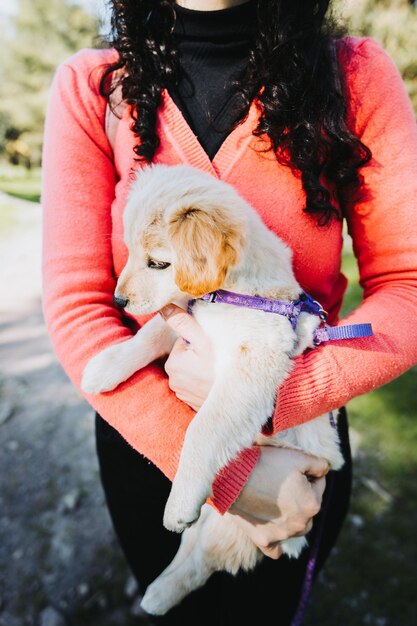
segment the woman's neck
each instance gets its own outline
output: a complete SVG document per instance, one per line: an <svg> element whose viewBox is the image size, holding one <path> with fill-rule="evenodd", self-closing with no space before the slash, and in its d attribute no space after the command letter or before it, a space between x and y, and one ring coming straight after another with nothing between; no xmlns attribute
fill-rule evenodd
<svg viewBox="0 0 417 626"><path fill-rule="evenodd" d="M249 0L176 0L177 4L185 8L193 10L206 11L211 11L220 10L236 6L243 4Z"/></svg>

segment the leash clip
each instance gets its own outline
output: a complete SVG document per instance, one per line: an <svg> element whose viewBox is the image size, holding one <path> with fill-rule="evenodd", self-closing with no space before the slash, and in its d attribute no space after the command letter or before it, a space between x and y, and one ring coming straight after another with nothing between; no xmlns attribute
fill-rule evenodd
<svg viewBox="0 0 417 626"><path fill-rule="evenodd" d="M325 325L326 321L327 321L328 313L326 310L324 310L322 306L318 301L314 300L313 301L316 306L317 306L318 310L318 316L320 319L323 325Z"/></svg>

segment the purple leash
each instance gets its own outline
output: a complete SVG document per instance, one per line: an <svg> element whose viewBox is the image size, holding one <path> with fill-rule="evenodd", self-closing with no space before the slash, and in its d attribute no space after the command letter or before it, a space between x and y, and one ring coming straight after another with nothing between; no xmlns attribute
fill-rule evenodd
<svg viewBox="0 0 417 626"><path fill-rule="evenodd" d="M301 626L306 612L311 593L317 561L320 544L323 534L324 525L333 490L334 480L334 474L330 473L328 477L327 488L327 497L322 509L315 539L311 549L310 557L308 561L302 588L300 598L296 612L290 626ZM337 428L333 413L329 411L329 420L332 427Z"/></svg>

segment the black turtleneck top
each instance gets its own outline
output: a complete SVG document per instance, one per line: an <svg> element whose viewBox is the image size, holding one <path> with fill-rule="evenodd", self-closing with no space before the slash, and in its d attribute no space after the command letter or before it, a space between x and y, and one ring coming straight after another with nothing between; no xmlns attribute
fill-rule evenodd
<svg viewBox="0 0 417 626"><path fill-rule="evenodd" d="M180 56L181 76L178 84L169 90L171 96L211 160L229 133L231 128L241 117L242 112L236 88L232 81L242 76L246 68L250 49L253 41L256 15L256 0L250 1L232 8L213 11L202 11L187 9L175 4L176 20L174 35Z"/></svg>

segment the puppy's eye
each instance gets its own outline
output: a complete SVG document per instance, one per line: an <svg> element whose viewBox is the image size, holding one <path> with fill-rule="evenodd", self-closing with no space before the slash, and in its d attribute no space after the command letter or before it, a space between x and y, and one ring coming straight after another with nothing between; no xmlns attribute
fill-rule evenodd
<svg viewBox="0 0 417 626"><path fill-rule="evenodd" d="M171 264L167 262L157 261L152 259L148 259L147 264L148 267L154 269L163 270L169 267Z"/></svg>

